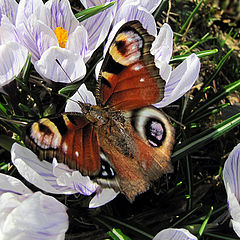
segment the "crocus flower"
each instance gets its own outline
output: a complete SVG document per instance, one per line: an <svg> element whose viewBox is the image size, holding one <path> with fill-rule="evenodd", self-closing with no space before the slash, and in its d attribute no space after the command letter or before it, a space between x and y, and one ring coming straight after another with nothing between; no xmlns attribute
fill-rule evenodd
<svg viewBox="0 0 240 240"><path fill-rule="evenodd" d="M86 73L86 69L84 61L88 46L88 37L86 29L82 25L81 26L71 10L70 5L68 0L50 0L44 4L41 0L21 0L19 3L16 19L16 26L19 32L21 32L21 42L28 48L32 55L32 62L35 68L40 75L47 80L51 80L57 82L67 83L71 81L75 81L84 77Z"/></svg>
<svg viewBox="0 0 240 240"><path fill-rule="evenodd" d="M68 217L65 206L54 198L46 195L40 192L36 192L34 193L19 180L13 177L4 174L0 174L0 240L30 240L34 239L38 240L42 239L49 240L65 240L65 233L68 228Z"/></svg>
<svg viewBox="0 0 240 240"><path fill-rule="evenodd" d="M109 31L109 26L110 28L109 22L115 25L119 22L123 20L125 22L133 20L139 20L143 24L144 28L148 29L149 33L156 36L156 24L154 18L152 14L159 5L162 0L147 1L141 0L117 0L115 4L115 8L111 8L107 9L101 13L92 17L91 17L83 22L84 26L85 26L89 29L95 29L94 25L96 21L100 18L104 20L103 24L107 20L108 24L108 28L105 27L105 32ZM109 1L103 0L95 0L89 1L85 0L81 0L82 4L87 8L103 4L109 3Z"/></svg>
<svg viewBox="0 0 240 240"><path fill-rule="evenodd" d="M191 234L188 230L184 229L179 229L169 228L161 231L152 239L155 240L197 240L197 237Z"/></svg>
<svg viewBox="0 0 240 240"><path fill-rule="evenodd" d="M233 229L240 238L240 144L238 144L232 151L229 156L224 165L223 174L223 179L227 194L228 204L229 211L232 218L231 221L233 228Z"/></svg>
<svg viewBox="0 0 240 240"><path fill-rule="evenodd" d="M82 176L80 172L75 170L69 169L69 167L62 163L58 163L54 158L52 163L45 161L40 161L34 153L28 149L16 143L14 143L11 150L12 161L15 166L23 177L32 184L41 189L49 193L56 194L66 194L66 195L78 193L85 195L90 195L96 192L96 195L92 199L89 204L89 208L93 208L98 207L105 204L115 198L117 195L114 190L110 189L101 189L99 185L91 181L89 177Z"/></svg>
<svg viewBox="0 0 240 240"><path fill-rule="evenodd" d="M22 69L26 61L28 54L28 52L26 48L20 44L19 35L14 25L17 8L17 3L14 1L0 1L0 62L1 60L0 67L0 88L14 80L14 77L18 75Z"/></svg>

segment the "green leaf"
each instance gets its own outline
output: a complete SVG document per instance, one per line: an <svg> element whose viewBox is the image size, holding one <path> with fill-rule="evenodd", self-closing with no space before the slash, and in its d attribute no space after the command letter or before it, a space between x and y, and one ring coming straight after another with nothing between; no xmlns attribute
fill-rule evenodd
<svg viewBox="0 0 240 240"><path fill-rule="evenodd" d="M186 21L182 26L179 32L177 33L182 34L187 27L191 20L195 15L199 9L201 5L204 1L205 0L203 0L199 1L199 2L195 8L189 16ZM176 36L176 40L180 39L179 38L179 36Z"/></svg>
<svg viewBox="0 0 240 240"><path fill-rule="evenodd" d="M16 141L10 137L5 135L0 135L0 146L6 150L10 152L12 146Z"/></svg>
<svg viewBox="0 0 240 240"><path fill-rule="evenodd" d="M183 53L185 54L191 51L198 46L198 45L203 43L211 39L214 39L214 37L208 35L210 34L208 33L206 34L198 41Z"/></svg>
<svg viewBox="0 0 240 240"><path fill-rule="evenodd" d="M186 115L184 116L189 116L185 119L189 119L191 114L191 118L192 116L191 111L197 106L203 97L205 93L205 91L210 84L216 76L217 76L223 65L226 61L230 55L233 51L235 49L231 49L219 62L215 69L214 73L210 76L207 82L205 82L203 86L201 91L198 92L195 96L193 100L187 107L184 114Z"/></svg>
<svg viewBox="0 0 240 240"><path fill-rule="evenodd" d="M77 91L77 89L81 86L82 82L81 80L80 82L72 84L70 84L63 88L58 91L58 94L65 96L69 96L70 94L70 96Z"/></svg>
<svg viewBox="0 0 240 240"><path fill-rule="evenodd" d="M212 55L212 54L216 54L218 51L218 49L211 49L213 50L208 50L196 52L195 54L200 58ZM181 56L175 56L171 58L170 63L170 64L176 62L185 60L186 58L192 54L193 53L188 53L190 54L179 55Z"/></svg>
<svg viewBox="0 0 240 240"><path fill-rule="evenodd" d="M200 228L199 232L199 236L201 237L203 233L210 218L213 210L213 206L211 206L211 208L206 218Z"/></svg>
<svg viewBox="0 0 240 240"><path fill-rule="evenodd" d="M112 231L107 232L109 236L113 238L115 240L131 240L130 238L123 234L121 230L119 229L113 228Z"/></svg>
<svg viewBox="0 0 240 240"><path fill-rule="evenodd" d="M22 73L22 78L24 83L27 83L30 75L31 65L32 67L31 62L31 54L29 54L25 64L22 70L23 74Z"/></svg>
<svg viewBox="0 0 240 240"><path fill-rule="evenodd" d="M115 3L115 1L109 3L108 4L104 4L97 6L92 7L84 10L76 14L75 15L75 16L79 22L84 21L84 20L105 10L108 8L112 7Z"/></svg>
<svg viewBox="0 0 240 240"><path fill-rule="evenodd" d="M172 156L172 161L174 162L180 159L190 153L194 151L214 140L215 140L235 127L240 124L240 113L239 113L229 118L221 123L196 135L195 136L190 138L181 144L180 144L176 147L174 152Z"/></svg>
<svg viewBox="0 0 240 240"><path fill-rule="evenodd" d="M230 94L239 88L240 88L240 79L224 87L224 89L217 92L214 96L200 104L200 105L190 116L186 118L186 121L197 115L197 114L201 116L201 115L206 113L206 109L211 106L218 102L222 99L223 99Z"/></svg>

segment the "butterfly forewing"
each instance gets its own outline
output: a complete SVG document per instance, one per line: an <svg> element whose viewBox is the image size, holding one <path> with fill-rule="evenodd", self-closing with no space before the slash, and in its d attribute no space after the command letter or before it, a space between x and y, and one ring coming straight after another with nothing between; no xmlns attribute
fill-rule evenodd
<svg viewBox="0 0 240 240"><path fill-rule="evenodd" d="M35 152L36 152L41 160L48 160L56 157L58 161L66 164L73 169L78 169L85 175L97 175L100 169L100 149L95 131L93 126L82 114L68 113L51 118L44 118L39 120L39 121L29 125L26 129L25 140L26 145L30 147Z"/></svg>
<svg viewBox="0 0 240 240"><path fill-rule="evenodd" d="M117 109L124 110L130 110L150 105L159 101L164 97L164 89L165 83L159 75L159 70L154 63L154 57L150 54L150 50L154 37L148 34L147 32L138 21L131 21L120 28L112 42L104 60L98 81L98 85L96 93L98 104L105 106L113 106Z"/></svg>

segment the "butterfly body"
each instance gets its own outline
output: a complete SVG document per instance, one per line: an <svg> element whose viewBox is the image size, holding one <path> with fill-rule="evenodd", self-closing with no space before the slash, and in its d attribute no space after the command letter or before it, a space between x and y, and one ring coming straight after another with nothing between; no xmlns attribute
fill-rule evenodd
<svg viewBox="0 0 240 240"><path fill-rule="evenodd" d="M147 33L138 21L132 21L122 26L118 31L110 46L103 63L96 90L97 105L91 105L87 103L80 103L82 113L65 113L52 118L44 118L26 127L25 144L38 154L40 159L51 159L55 156L59 162L63 162L73 169L77 169L84 175L90 176L96 182L103 187L110 187L125 194L131 202L136 195L147 190L152 180L158 179L162 174L173 171L170 161L171 152L174 139L174 130L167 118L161 111L150 105L162 99L163 95L165 82L159 77L159 71L155 66L153 57L150 53L151 44L154 38Z"/></svg>

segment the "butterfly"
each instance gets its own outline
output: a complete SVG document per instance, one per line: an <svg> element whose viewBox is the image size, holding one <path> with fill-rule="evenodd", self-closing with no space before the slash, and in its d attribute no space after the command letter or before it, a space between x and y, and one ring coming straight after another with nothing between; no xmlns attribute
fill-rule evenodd
<svg viewBox="0 0 240 240"><path fill-rule="evenodd" d="M112 188L125 194L130 201L134 200L137 195L147 190L152 182L164 174L172 171L172 166L170 160L171 153L174 141L174 129L164 113L151 105L163 99L165 82L159 75L159 69L155 66L154 58L149 51L155 38L148 34L139 21L131 21L124 24L117 32L106 54L98 79L95 94L97 105L91 105L87 103L80 103L82 113L64 113L55 117L43 118L26 126L24 139L25 144L35 152L41 160L49 160L55 157L58 161L67 164L70 168L79 170L84 175L89 176L103 188Z"/></svg>

